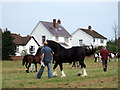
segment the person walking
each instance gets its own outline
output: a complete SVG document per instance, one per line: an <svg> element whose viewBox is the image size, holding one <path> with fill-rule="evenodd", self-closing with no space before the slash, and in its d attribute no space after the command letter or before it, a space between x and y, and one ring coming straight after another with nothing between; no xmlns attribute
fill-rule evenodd
<svg viewBox="0 0 120 90"><path fill-rule="evenodd" d="M103 47L103 48L100 52L101 57L102 61L103 71L106 72L107 70L107 62L109 54L108 49L107 51L106 47Z"/></svg>
<svg viewBox="0 0 120 90"><path fill-rule="evenodd" d="M41 55L42 53L41 58L41 67L37 75L37 79L40 79L43 73L45 67L47 66L48 70L48 78L52 78L52 67L51 66L52 54L54 54L54 53L51 48L47 46L48 44L45 40L44 45L44 46L41 50Z"/></svg>

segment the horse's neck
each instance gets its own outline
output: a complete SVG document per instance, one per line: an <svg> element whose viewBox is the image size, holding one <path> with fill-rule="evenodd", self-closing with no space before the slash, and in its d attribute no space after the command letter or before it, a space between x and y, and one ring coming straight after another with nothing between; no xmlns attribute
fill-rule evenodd
<svg viewBox="0 0 120 90"><path fill-rule="evenodd" d="M62 46L54 47L54 46L50 48L52 49L54 53L59 53L65 49L66 48L60 47Z"/></svg>

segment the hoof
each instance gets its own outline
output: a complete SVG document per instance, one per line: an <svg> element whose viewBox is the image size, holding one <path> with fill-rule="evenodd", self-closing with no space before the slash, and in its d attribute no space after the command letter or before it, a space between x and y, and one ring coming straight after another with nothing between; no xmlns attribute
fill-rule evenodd
<svg viewBox="0 0 120 90"><path fill-rule="evenodd" d="M77 76L80 76L81 74L82 73L78 73Z"/></svg>
<svg viewBox="0 0 120 90"><path fill-rule="evenodd" d="M65 77L67 76L60 76L64 78Z"/></svg>
<svg viewBox="0 0 120 90"><path fill-rule="evenodd" d="M53 75L53 77L57 77L57 75Z"/></svg>
<svg viewBox="0 0 120 90"><path fill-rule="evenodd" d="M57 73L55 71L52 76L55 77L57 77Z"/></svg>
<svg viewBox="0 0 120 90"><path fill-rule="evenodd" d="M30 73L28 72L30 71L26 70L27 73Z"/></svg>
<svg viewBox="0 0 120 90"><path fill-rule="evenodd" d="M87 77L87 75L82 75L82 77Z"/></svg>

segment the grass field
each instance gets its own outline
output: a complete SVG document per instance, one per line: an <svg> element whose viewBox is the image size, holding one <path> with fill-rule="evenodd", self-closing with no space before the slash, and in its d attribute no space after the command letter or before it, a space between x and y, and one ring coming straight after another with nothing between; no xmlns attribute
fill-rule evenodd
<svg viewBox="0 0 120 90"><path fill-rule="evenodd" d="M55 78L49 79L47 77L47 68L45 68L43 75L41 79L35 79L37 72L27 73L25 71L25 66L22 66L22 62L20 61L3 61L2 64L2 88L118 88L118 81L119 83L118 76L118 62L117 60L109 62L108 65L108 70L107 72L103 72L102 67L102 65L100 61L96 63L94 63L94 59L92 58L86 58L85 61L87 68L87 70L88 76L86 77L77 76L78 68L72 68L70 64L64 64L64 71L67 76L66 78L62 78L61 75L61 73L59 67L57 67L57 69L58 77L53 77ZM39 64L38 67L38 71L40 67L40 65Z"/></svg>

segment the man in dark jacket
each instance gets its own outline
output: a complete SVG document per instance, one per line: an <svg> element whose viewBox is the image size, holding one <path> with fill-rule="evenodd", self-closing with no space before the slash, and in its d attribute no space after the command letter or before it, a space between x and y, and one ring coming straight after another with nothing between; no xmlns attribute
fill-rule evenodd
<svg viewBox="0 0 120 90"><path fill-rule="evenodd" d="M44 41L44 46L41 50L42 55L41 58L41 67L37 75L38 80L40 78L41 78L42 75L45 67L46 65L48 69L48 78L52 78L52 70L51 65L52 55L50 54L54 54L51 48L46 45L49 43L45 42Z"/></svg>
<svg viewBox="0 0 120 90"><path fill-rule="evenodd" d="M106 47L103 47L103 48L100 52L101 57L102 61L103 69L105 73L107 70L107 62L109 54L108 49L107 51Z"/></svg>

